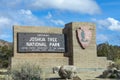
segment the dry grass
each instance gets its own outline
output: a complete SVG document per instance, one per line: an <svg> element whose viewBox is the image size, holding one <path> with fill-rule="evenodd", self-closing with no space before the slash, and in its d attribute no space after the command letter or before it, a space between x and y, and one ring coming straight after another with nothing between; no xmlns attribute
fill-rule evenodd
<svg viewBox="0 0 120 80"><path fill-rule="evenodd" d="M0 69L0 80L6 80L4 79L8 76L7 72L9 71L6 69Z"/></svg>

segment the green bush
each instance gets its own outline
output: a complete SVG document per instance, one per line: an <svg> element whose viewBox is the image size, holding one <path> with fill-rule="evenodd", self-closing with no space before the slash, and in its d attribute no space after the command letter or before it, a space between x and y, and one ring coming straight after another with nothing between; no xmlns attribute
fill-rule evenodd
<svg viewBox="0 0 120 80"><path fill-rule="evenodd" d="M10 58L12 57L13 53L12 49L13 51L12 46L8 46L4 45L6 46L0 46L0 68L9 68L10 64Z"/></svg>
<svg viewBox="0 0 120 80"><path fill-rule="evenodd" d="M116 68L120 70L120 59L116 59L115 62Z"/></svg>
<svg viewBox="0 0 120 80"><path fill-rule="evenodd" d="M11 75L13 80L40 80L41 69L37 66L35 65L26 64L22 66L21 65L20 69L15 69L11 71Z"/></svg>

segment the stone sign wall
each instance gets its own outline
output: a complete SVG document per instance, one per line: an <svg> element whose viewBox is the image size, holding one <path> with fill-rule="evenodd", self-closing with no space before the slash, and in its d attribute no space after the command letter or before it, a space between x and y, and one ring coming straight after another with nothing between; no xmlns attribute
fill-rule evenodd
<svg viewBox="0 0 120 80"><path fill-rule="evenodd" d="M96 48L96 28L95 24L91 23L84 23L80 22L82 23L70 23L65 25L64 32L67 37L68 35L67 39L68 49L67 55L71 58L69 58L69 64L73 65L78 66L81 68L100 68L100 65L102 65L101 69L102 68L105 68L106 66L106 60L107 62L106 58L102 59L104 58L99 58L99 63L98 60ZM86 34L84 32L84 35L87 35L85 36L82 36L85 38L91 36L91 39L87 38L88 42L89 42L85 48L84 49L78 38L82 33L79 33L79 35L78 34L77 31L79 29L85 29L86 27L88 33L88 29L90 31L89 33L91 34L86 33Z"/></svg>
<svg viewBox="0 0 120 80"><path fill-rule="evenodd" d="M14 37L13 35L14 43L14 56L12 58L12 62L11 67L13 68L17 66L15 65L19 65L19 66L25 63L35 64L40 66L41 67L52 67L57 65L58 66L64 65L68 65L69 58L64 56L64 49L60 50L60 48L58 53L58 51L50 52L52 51L41 52L40 50L35 52L36 51L28 51L24 52L26 51L19 52L20 45L18 44L22 43L21 44L23 43L24 44L26 41L18 42L20 41L24 38L23 37L21 38L17 35L20 33L28 33L32 34L30 33L35 33L35 36L37 36L36 33L45 34L51 34L49 35L50 37L53 33L54 35L53 37L58 39L58 40L55 41L60 42L59 46L64 47L64 44L60 44L65 42L63 41L65 40L60 41L60 39L57 38L60 38L60 36L62 40L63 39L63 35L64 35L62 30L63 30L62 28L48 27L41 27L43 26L38 27L32 26L34 27L30 26L15 26L13 27L14 33ZM26 38L28 37L25 37L25 40L30 40ZM56 35L60 35L58 36L56 37ZM31 34L30 36L32 37ZM57 43L56 46L58 45ZM23 45L21 45L23 46L25 45Z"/></svg>
<svg viewBox="0 0 120 80"><path fill-rule="evenodd" d="M96 28L94 24L92 23L72 22L74 23L70 23L66 24L64 28L46 27L41 27L20 26L16 26L12 27L14 28L14 55L12 58L12 62L11 67L13 68L17 65L19 65L25 63L37 64L38 65L41 67L47 67L52 68L56 66L67 65L74 65L80 68L106 68L107 61L105 57L97 57L96 46Z"/></svg>

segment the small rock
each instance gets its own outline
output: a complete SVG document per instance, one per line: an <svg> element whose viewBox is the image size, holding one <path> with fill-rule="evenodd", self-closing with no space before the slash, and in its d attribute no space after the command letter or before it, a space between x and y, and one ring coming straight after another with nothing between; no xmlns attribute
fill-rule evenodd
<svg viewBox="0 0 120 80"><path fill-rule="evenodd" d="M77 71L75 66L61 66L58 73L61 78L66 79L73 79L71 78L76 77Z"/></svg>

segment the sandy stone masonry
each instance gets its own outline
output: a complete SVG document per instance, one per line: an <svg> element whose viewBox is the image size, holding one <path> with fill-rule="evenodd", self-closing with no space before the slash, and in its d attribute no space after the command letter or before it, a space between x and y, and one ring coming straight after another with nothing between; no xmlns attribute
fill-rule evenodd
<svg viewBox="0 0 120 80"><path fill-rule="evenodd" d="M95 24L91 23L86 23L82 22L84 23L74 22L76 23L70 23L65 25L64 32L66 34L67 38L67 44L68 48L67 51L68 49L67 55L69 55L69 64L77 66L80 68L105 68L107 67L106 63L107 65L107 61L105 57L97 57L96 44L96 28ZM76 30L80 27L85 27L89 28L92 32L92 38L89 45L86 49L82 49L76 37Z"/></svg>
<svg viewBox="0 0 120 80"><path fill-rule="evenodd" d="M40 27L42 26L38 27L22 26L15 26L13 27L14 29L14 55L12 59L12 63L11 67L15 67L17 65L21 64L21 65L25 63L29 63L38 65L42 67L52 67L58 65L56 66L64 65L68 65L68 57L64 57L64 53L18 53L17 50L17 33L19 32L23 32L38 33L55 33L62 34L62 28L57 28L49 27L51 28L45 27Z"/></svg>
<svg viewBox="0 0 120 80"><path fill-rule="evenodd" d="M107 61L105 57L97 57L96 48L96 28L94 24L92 23L73 22L72 22L65 25L65 28L46 27L38 26L40 27L30 26L15 26L13 27L14 31L14 37L13 35L14 41L14 56L12 58L12 62L11 67L13 68L17 65L23 65L21 64L28 62L26 63L36 64L42 67L47 67L51 68L56 66L67 65L74 65L80 68L106 68L107 66ZM22 32L37 33L52 33L63 34L65 35L65 39L66 45L65 43L66 48L66 52L64 53L32 53L18 53L17 50L17 34L18 32ZM76 37L76 29L80 28L78 27L87 27L91 29L92 33L92 39L89 45L86 49L82 49Z"/></svg>

